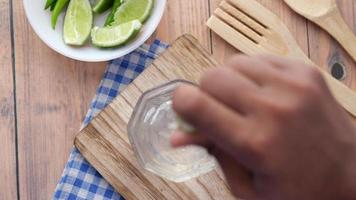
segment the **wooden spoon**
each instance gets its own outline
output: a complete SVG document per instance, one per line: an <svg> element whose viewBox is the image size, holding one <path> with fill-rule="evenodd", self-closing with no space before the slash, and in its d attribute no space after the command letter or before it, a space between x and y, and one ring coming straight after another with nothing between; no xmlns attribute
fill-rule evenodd
<svg viewBox="0 0 356 200"><path fill-rule="evenodd" d="M356 37L344 21L338 8L335 0L284 0L293 10L303 16L317 24L325 30L335 38L345 49L356 62Z"/></svg>
<svg viewBox="0 0 356 200"><path fill-rule="evenodd" d="M297 42L283 22L272 12L263 6L255 0L223 0L208 21L207 25L216 33L232 45L246 54L251 55L267 53L287 57L300 59L314 67L318 68L324 77L331 91L341 105L356 118L356 93L352 90L334 78L311 61L299 46ZM302 0L294 0L297 1L304 1ZM306 0L310 1L314 0Z"/></svg>

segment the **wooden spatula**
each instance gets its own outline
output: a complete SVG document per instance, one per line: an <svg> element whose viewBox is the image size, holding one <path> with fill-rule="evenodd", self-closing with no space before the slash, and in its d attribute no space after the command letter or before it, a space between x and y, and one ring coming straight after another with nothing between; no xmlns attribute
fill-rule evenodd
<svg viewBox="0 0 356 200"><path fill-rule="evenodd" d="M317 24L335 38L353 58L356 62L356 37L344 21L338 8L335 0L284 0L292 9L301 15L312 21Z"/></svg>
<svg viewBox="0 0 356 200"><path fill-rule="evenodd" d="M312 66L317 67L304 53L298 45L296 41L291 34L288 29L278 17L266 8L254 0L223 0L219 6L215 11L213 16L208 20L207 25L220 36L236 48L249 55L265 53L300 59L304 61ZM356 93L335 79L327 73L318 67L327 82L330 89L341 105L350 113L354 116L356 116Z"/></svg>

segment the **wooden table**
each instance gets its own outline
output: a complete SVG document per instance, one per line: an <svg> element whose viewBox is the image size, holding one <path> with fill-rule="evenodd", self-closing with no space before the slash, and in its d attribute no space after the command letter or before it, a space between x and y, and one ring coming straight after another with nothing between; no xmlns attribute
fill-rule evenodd
<svg viewBox="0 0 356 200"><path fill-rule="evenodd" d="M26 20L21 0L0 0L0 160L0 199L37 199L50 199L62 172L73 144L73 138L78 131L105 68L105 63L87 63L75 61L64 57L50 49L36 36ZM210 14L218 4L220 0L168 0L167 10L156 33L157 37L165 41L170 42L183 33L188 32L197 37L200 41L221 63L237 51L208 30L204 25ZM356 90L356 65L338 44L324 32L308 21L292 12L281 0L259 0L283 19L305 52L318 64L330 71L332 66L340 67L340 63L344 68L347 76L343 77L343 82ZM356 0L338 0L339 6L348 25L356 32Z"/></svg>

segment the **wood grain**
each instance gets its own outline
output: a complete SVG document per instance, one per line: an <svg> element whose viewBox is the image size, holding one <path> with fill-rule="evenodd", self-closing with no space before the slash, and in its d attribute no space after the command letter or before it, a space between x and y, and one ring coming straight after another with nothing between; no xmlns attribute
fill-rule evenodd
<svg viewBox="0 0 356 200"><path fill-rule="evenodd" d="M294 37L297 41L297 42L304 52L308 53L308 41L306 25L306 20L292 12L289 7L285 5L282 0L256 0L266 7L273 11L286 25ZM238 50L237 50L221 38L214 33L212 33L212 39L213 55L219 62L223 63L234 54L238 53ZM210 0L211 7L210 9L212 14L222 0Z"/></svg>
<svg viewBox="0 0 356 200"><path fill-rule="evenodd" d="M84 116L104 68L105 63L91 64L77 62L67 59L47 48L35 35L25 18L21 1L13 1L15 47L14 52L17 84L16 85L18 100L17 106L19 127L19 158L20 194L22 199L50 199L59 177L68 158L68 154L71 148L74 135L77 131ZM0 131L2 138L0 142L0 156L8 161L0 163L0 177L8 178L9 182L0 182L0 200L5 195L4 199L16 199L16 169L14 116L13 87L11 64L13 60L11 56L9 9L9 0L0 0L0 85L0 100L6 99L6 103L0 102L0 108L11 114L0 117ZM183 33L189 32L199 39L206 49L213 51L216 59L222 62L237 51L214 34L210 39L210 34L205 24L209 14L209 9L213 11L220 0L168 0L167 9L157 32L156 36L165 41L170 42ZM326 33L293 12L280 0L257 0L279 16L285 23L305 52L309 53L313 61L329 70L334 63L338 62L344 65L347 73L342 82L356 90L356 75L355 64L337 43ZM338 0L339 7L345 20L355 33L356 29L356 2L352 0ZM3 193L4 189L11 192ZM57 158L52 158L54 153ZM134 99L134 95L130 98Z"/></svg>
<svg viewBox="0 0 356 200"><path fill-rule="evenodd" d="M89 104L95 93L96 88L103 74L105 63L87 63L74 61L56 53L39 40L31 28L25 17L22 5L22 1L13 1L14 5L14 18L15 58L18 120L18 145L20 192L20 197L22 200L31 199L39 200L52 198L53 192L68 159L69 153L73 146L74 135L78 132L82 121L88 109Z"/></svg>
<svg viewBox="0 0 356 200"><path fill-rule="evenodd" d="M311 59L320 66L323 66L328 72L335 63L340 63L345 67L346 73L346 77L342 81L351 88L355 91L356 89L356 62L352 60L352 59L335 40L331 38L331 36L312 23L308 23L309 37L309 49L311 49L310 54ZM356 33L356 17L355 15L356 11L355 2L347 0L338 0L338 6L341 11L346 22L351 29Z"/></svg>
<svg viewBox="0 0 356 200"><path fill-rule="evenodd" d="M17 199L16 161L15 120L13 84L12 51L11 41L10 14L10 6L8 0L0 0L0 72L0 137L1 135L0 144L0 156L1 160L0 165L0 175L1 179L0 184L0 199Z"/></svg>
<svg viewBox="0 0 356 200"><path fill-rule="evenodd" d="M356 60L356 37L352 31L349 27L345 22L338 8L336 0L315 0L312 2L308 0L301 0L297 1L291 0L284 0L292 9L301 15L318 25L323 29L329 33L333 38L339 42L341 46L345 49L355 62Z"/></svg>
<svg viewBox="0 0 356 200"><path fill-rule="evenodd" d="M207 0L186 0L182 1L178 0L168 0L167 3L166 10L158 28L156 36L164 41L171 43L178 37L185 33L188 33L196 37L203 46L210 51L211 47L210 36L209 29L204 25L209 16L209 4Z"/></svg>
<svg viewBox="0 0 356 200"><path fill-rule="evenodd" d="M16 85L18 96L19 170L21 199L51 199L54 189L59 180L73 143L74 134L78 132L81 123L87 111L89 104L95 93L96 88L104 70L106 63L96 63L90 64L67 59L47 47L36 36L26 20L21 1L14 1L14 11L16 74L18 81ZM183 2L173 0L169 0L164 18L157 31L157 36L164 41L171 41L183 33L190 32L198 36L201 41L209 48L209 33L204 23L208 17L209 7L204 0L191 0ZM204 8L196 12L196 6Z"/></svg>
<svg viewBox="0 0 356 200"><path fill-rule="evenodd" d="M270 54L292 58L301 60L310 65L319 69L335 98L345 110L349 112L352 116L356 117L356 93L340 82L332 77L330 74L313 63L301 49L288 29L279 18L279 17L255 0L231 0L227 1L222 1L218 8L214 11L214 15L210 17L207 23L209 28L235 47L247 55Z"/></svg>
<svg viewBox="0 0 356 200"><path fill-rule="evenodd" d="M135 156L127 135L127 124L130 118L133 108L141 94L146 91L171 80L180 79L188 80L197 83L204 71L216 66L217 62L211 58L209 54L203 51L202 47L198 46L198 41L189 35L185 35L179 39L150 66L131 84L110 104L76 137L75 144L84 156L114 187L121 194L128 199L233 199L233 198L221 174L215 170L203 176L181 183L174 183L161 178L143 169L139 164ZM155 78L152 82L152 74Z"/></svg>
<svg viewBox="0 0 356 200"><path fill-rule="evenodd" d="M332 66L336 63L341 63L341 65L345 66L346 76L342 80L347 86L355 91L356 87L356 72L355 63L349 55L347 55L337 42L330 37L326 32L297 14L293 11L281 0L274 1L272 0L257 0L262 4L274 12L287 26L303 50L317 65L322 67L330 73ZM238 52L235 48L230 45L217 35L212 32L212 44L214 57L219 61L223 62ZM355 34L356 31L356 2L347 0L338 0L337 3L346 22L352 29ZM217 7L221 0L210 0L211 4L211 12L213 12Z"/></svg>
<svg viewBox="0 0 356 200"><path fill-rule="evenodd" d="M272 12L257 1L253 0L222 0L218 8L213 12L213 16L208 20L207 25L209 27L216 33L236 48L249 55L254 54L260 54L267 53L289 57L296 57L304 60L308 60L307 56L302 51L294 38L279 17Z"/></svg>

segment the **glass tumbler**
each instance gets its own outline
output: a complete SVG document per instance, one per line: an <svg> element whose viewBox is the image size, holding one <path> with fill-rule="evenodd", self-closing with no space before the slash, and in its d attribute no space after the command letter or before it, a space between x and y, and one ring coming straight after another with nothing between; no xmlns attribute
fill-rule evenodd
<svg viewBox="0 0 356 200"><path fill-rule="evenodd" d="M140 98L134 110L128 125L128 133L130 142L134 149L136 156L143 168L155 174L172 181L177 182L185 181L208 172L215 168L216 161L214 157L208 154L205 148L193 145L177 148L170 147L170 137L177 127L177 117L172 108L172 92L181 84L192 84L183 80L176 80L145 92Z"/></svg>

